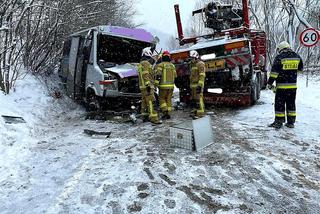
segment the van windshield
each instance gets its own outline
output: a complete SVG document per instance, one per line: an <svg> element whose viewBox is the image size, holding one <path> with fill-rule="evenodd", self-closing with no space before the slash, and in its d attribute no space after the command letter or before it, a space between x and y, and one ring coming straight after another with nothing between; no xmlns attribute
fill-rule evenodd
<svg viewBox="0 0 320 214"><path fill-rule="evenodd" d="M141 57L141 53L144 48L152 45L149 43L135 40L119 37L107 35L100 34L98 35L97 58L98 62L102 60L107 63L114 63L119 65L127 63L136 63L140 62Z"/></svg>

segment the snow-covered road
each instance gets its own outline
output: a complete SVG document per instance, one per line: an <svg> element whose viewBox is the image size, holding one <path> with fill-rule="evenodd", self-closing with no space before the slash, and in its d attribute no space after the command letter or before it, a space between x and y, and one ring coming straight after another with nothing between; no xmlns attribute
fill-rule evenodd
<svg viewBox="0 0 320 214"><path fill-rule="evenodd" d="M159 126L153 126L147 123L130 124L111 121L106 122L85 120L83 109L67 99L54 101L44 95L43 90L32 81L26 86L18 88L16 94L9 97L0 96L1 105L0 113L20 115L27 120L26 124L9 125L0 120L0 213L162 213L320 213L320 124L320 87L318 81L313 81L308 89L303 86L305 80L301 79L297 98L298 114L296 129L284 128L278 131L266 127L273 119L273 93L265 90L258 104L247 109L213 109L212 124L215 136L215 143L202 152L195 153L171 147L169 143L169 126L179 121L189 120L187 111L174 112L174 119ZM107 139L101 138L93 138L84 134L83 130L87 128L102 131L112 131L111 137ZM3 108L2 102L9 104Z"/></svg>

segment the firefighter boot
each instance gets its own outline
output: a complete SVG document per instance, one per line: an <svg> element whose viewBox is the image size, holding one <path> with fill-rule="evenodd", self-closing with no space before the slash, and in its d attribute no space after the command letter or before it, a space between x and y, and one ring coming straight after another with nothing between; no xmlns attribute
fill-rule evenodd
<svg viewBox="0 0 320 214"><path fill-rule="evenodd" d="M165 120L166 119L170 119L171 117L168 111L164 111L166 112L163 112L163 114L161 118L161 119Z"/></svg>
<svg viewBox="0 0 320 214"><path fill-rule="evenodd" d="M285 126L289 128L294 128L294 123L286 123Z"/></svg>
<svg viewBox="0 0 320 214"><path fill-rule="evenodd" d="M283 124L282 123L278 121L274 121L274 122L268 125L268 127L272 127L276 129L280 129L281 128Z"/></svg>

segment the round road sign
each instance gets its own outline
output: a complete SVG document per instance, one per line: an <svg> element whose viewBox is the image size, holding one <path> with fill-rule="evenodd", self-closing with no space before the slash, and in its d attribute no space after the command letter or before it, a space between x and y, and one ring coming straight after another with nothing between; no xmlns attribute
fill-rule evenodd
<svg viewBox="0 0 320 214"><path fill-rule="evenodd" d="M316 45L320 38L319 32L313 28L306 28L300 35L300 41L303 45L307 47L311 47L315 45Z"/></svg>

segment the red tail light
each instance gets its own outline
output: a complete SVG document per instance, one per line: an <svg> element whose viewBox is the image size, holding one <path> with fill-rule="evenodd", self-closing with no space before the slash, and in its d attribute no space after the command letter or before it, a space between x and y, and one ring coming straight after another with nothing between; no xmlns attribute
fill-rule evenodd
<svg viewBox="0 0 320 214"><path fill-rule="evenodd" d="M100 83L98 84L103 85L107 85L111 84L116 80L103 80L98 82Z"/></svg>

